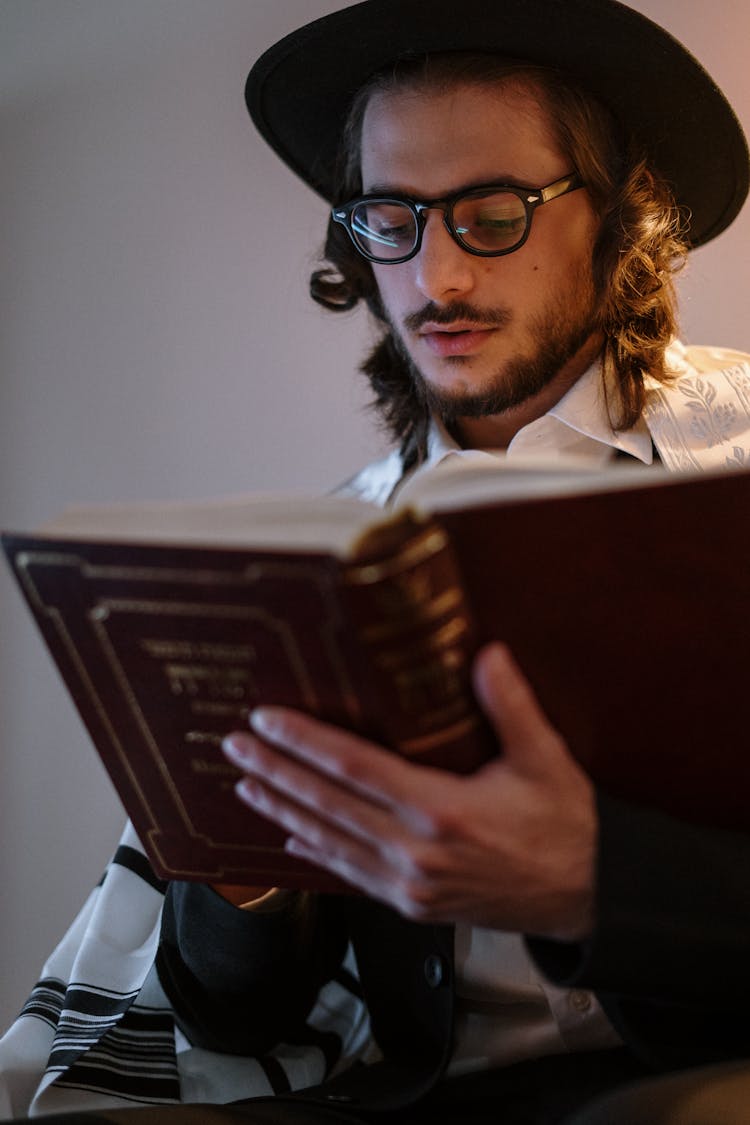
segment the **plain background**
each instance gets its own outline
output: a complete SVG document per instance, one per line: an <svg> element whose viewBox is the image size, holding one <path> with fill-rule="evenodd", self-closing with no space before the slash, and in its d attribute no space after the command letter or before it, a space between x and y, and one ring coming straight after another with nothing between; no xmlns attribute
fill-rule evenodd
<svg viewBox="0 0 750 1125"><path fill-rule="evenodd" d="M354 373L369 330L361 315L331 316L311 304L305 288L324 229L326 206L290 175L254 134L244 111L243 86L249 65L262 50L293 27L344 5L323 0L1 0L0 9L0 217L4 266L0 283L0 527L21 529L34 526L72 502L215 495L262 489L326 490L385 447L367 406L365 381ZM4 569L0 573L0 1024L7 1025L36 978L44 958L99 876L123 825L123 813ZM750 207L726 234L694 255L682 283L684 336L692 342L721 343L749 350ZM750 132L750 7L745 0L639 0L633 6L667 26L693 50L723 87ZM701 137L695 136L695 160L701 162Z"/></svg>

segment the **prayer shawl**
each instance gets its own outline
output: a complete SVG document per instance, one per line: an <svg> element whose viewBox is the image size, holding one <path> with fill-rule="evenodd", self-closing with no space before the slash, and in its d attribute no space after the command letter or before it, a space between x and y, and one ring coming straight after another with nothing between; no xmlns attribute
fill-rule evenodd
<svg viewBox="0 0 750 1125"><path fill-rule="evenodd" d="M181 1102L224 1102L314 1085L364 1054L370 1042L367 1012L361 997L351 954L347 954L336 976L323 987L308 1018L309 1044L277 1045L267 1056L255 1058L230 1056L191 1047L178 1030L153 966L158 944L165 885L154 876L132 827L128 825L106 873L48 962L16 1022L0 1042L0 1116L40 1115L100 1107L177 1104Z"/></svg>
<svg viewBox="0 0 750 1125"><path fill-rule="evenodd" d="M105 875L48 961L22 1012L0 1042L0 1117L34 1116L100 1107L176 1104L182 1102L225 1102L311 1086L342 1070L355 1060L376 1058L351 950L347 954L337 974L321 991L308 1019L309 1044L279 1044L264 1057L250 1058L224 1055L191 1046L176 1028L172 1011L154 971L164 887L154 876L132 827L128 825ZM750 357L723 349L674 346L669 349L669 362L680 378L667 385L649 383L649 399L644 418L663 464L671 471L750 467ZM345 489L384 504L401 476L400 459L394 454L362 471Z"/></svg>

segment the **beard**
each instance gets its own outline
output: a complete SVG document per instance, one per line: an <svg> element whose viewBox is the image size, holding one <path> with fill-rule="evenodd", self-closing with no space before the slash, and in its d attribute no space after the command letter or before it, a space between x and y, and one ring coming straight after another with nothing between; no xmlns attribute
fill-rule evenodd
<svg viewBox="0 0 750 1125"><path fill-rule="evenodd" d="M524 353L508 357L485 381L485 385L477 389L446 389L435 385L423 376L410 354L404 338L394 323L390 321L392 337L397 350L407 365L415 390L430 413L436 416L451 430L460 418L479 418L502 414L520 406L543 391L574 358L599 330L596 302L590 286L584 286L582 291L561 295L552 306L528 322L528 335L534 345ZM441 307L429 302L422 309L404 317L404 327L413 333L428 322L446 324L466 320L501 331L511 323L514 314L504 308L480 309L466 302L456 302ZM456 370L471 364L471 356L453 356L448 361Z"/></svg>

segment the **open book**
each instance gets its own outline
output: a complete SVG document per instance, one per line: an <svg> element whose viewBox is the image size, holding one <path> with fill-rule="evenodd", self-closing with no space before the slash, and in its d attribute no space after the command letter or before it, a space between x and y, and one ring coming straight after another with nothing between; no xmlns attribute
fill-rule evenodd
<svg viewBox="0 0 750 1125"><path fill-rule="evenodd" d="M114 506L72 510L37 534L4 534L3 544L18 581L86 725L159 876L210 881L312 887L332 886L330 877L284 852L284 834L238 803L232 792L237 773L219 751L223 735L246 724L251 707L260 702L293 705L368 736L414 761L471 772L498 750L471 695L470 664L480 644L495 638L508 642L550 717L586 769L609 792L698 822L750 827L750 754L739 726L740 702L746 692L750 627L750 472L670 476L658 470L628 467L597 471L506 468L501 461L495 467L437 468L406 484L392 512L346 498L241 500L215 504Z"/></svg>

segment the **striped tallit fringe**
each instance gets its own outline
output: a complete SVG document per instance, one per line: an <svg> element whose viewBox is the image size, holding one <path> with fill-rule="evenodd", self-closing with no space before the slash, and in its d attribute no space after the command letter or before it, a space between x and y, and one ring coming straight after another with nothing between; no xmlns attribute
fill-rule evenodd
<svg viewBox="0 0 750 1125"><path fill-rule="evenodd" d="M182 1102L224 1102L294 1090L320 1082L371 1051L368 1014L361 995L351 950L337 975L324 986L297 1042L280 1044L263 1057L252 1058L224 1055L191 1046L176 1027L173 1014L153 966L159 938L164 885L154 876L132 827L128 825L107 872L50 958L16 1021L0 1041L0 1118L119 1106L164 1105Z"/></svg>
<svg viewBox="0 0 750 1125"><path fill-rule="evenodd" d="M106 1096L109 1102L113 1097L126 1103L145 1104L172 1104L180 1102L180 1090L171 1012L167 1009L147 1007L134 1001L109 1028L103 1035L96 1034L93 1045L81 1051L81 1041L89 1033L85 1019L68 1021L73 1024L74 1061L69 1065L64 1045L56 1048L50 1056L48 1074L58 1073L55 1083L57 1088Z"/></svg>

